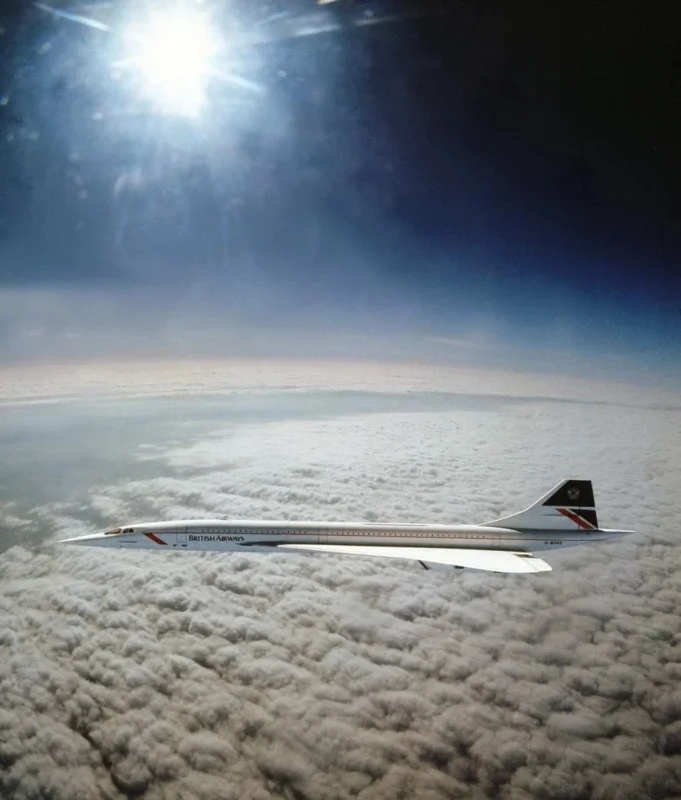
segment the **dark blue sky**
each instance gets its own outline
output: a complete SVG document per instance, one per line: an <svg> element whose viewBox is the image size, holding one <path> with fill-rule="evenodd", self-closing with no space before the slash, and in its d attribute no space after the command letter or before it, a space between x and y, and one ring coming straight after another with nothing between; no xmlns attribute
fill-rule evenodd
<svg viewBox="0 0 681 800"><path fill-rule="evenodd" d="M216 325L259 326L305 338L321 329L346 334L478 337L507 346L546 349L546 364L568 352L577 364L592 345L591 372L600 353L679 375L681 320L681 208L679 30L660 3L451 4L449 13L403 23L277 42L233 53L238 71L267 88L261 96L214 84L205 112L195 121L157 115L110 74L116 39L18 4L4 14L0 51L0 291L24 297L48 287L61 295L94 291L111 327L131 295L148 311L146 337L187 313ZM7 313L0 334L10 341L22 316ZM380 12L399 4L363 4ZM53 325L67 324L55 312Z"/></svg>

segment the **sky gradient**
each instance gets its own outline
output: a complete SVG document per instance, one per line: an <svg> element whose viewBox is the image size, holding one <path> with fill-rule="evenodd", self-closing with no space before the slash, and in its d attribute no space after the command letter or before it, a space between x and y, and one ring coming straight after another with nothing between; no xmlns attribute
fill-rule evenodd
<svg viewBox="0 0 681 800"><path fill-rule="evenodd" d="M679 187L679 31L662 9L635 3L584 5L450 5L448 13L390 25L287 40L236 50L229 64L265 90L254 94L215 83L203 114L192 120L158 115L115 73L117 39L16 3L4 13L0 81L0 352L4 359L134 353L207 354L356 355L366 349L382 357L401 347L410 358L462 360L471 348L441 347L443 339L481 345L498 366L517 361L596 375L604 361L626 378L645 372L648 382L679 383L681 350ZM359 4L376 12L390 4Z"/></svg>

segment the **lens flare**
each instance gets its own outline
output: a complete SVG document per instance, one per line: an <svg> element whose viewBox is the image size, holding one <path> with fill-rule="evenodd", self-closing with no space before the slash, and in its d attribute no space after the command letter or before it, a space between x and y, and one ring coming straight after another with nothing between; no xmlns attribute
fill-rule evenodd
<svg viewBox="0 0 681 800"><path fill-rule="evenodd" d="M126 67L133 70L142 90L161 111L168 114L197 116L205 102L218 44L210 19L207 15L187 10L162 11L129 30L127 38L132 52L125 62Z"/></svg>

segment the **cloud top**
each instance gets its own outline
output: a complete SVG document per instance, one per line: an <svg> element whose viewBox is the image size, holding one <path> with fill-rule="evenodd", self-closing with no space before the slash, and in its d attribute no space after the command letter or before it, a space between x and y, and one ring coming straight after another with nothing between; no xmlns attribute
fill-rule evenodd
<svg viewBox="0 0 681 800"><path fill-rule="evenodd" d="M0 555L0 793L11 798L290 798L571 798L672 797L680 792L681 697L678 657L681 552L675 534L679 441L678 411L595 405L530 403L490 408L335 415L262 420L215 420L210 432L177 433L175 442L141 439L128 468L151 462L156 473L92 484L58 504L46 504L27 515L48 536L89 529L103 518L193 515L475 521L518 509L566 474L593 477L603 524L634 526L645 534L621 543L553 555L554 573L528 577L424 572L414 565L343 557L115 553L16 546Z"/></svg>

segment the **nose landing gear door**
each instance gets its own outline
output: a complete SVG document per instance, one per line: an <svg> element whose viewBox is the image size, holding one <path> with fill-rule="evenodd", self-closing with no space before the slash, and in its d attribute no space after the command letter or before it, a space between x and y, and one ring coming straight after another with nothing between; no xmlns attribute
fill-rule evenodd
<svg viewBox="0 0 681 800"><path fill-rule="evenodd" d="M179 526L177 536L177 542L179 546L186 547L187 545L187 525L183 526Z"/></svg>

